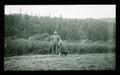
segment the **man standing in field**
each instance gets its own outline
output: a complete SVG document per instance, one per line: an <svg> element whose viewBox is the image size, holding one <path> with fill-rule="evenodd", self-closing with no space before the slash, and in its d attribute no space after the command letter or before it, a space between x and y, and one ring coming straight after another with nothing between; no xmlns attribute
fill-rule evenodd
<svg viewBox="0 0 120 75"><path fill-rule="evenodd" d="M51 37L52 49L52 54L57 54L58 47L59 47L61 43L61 39L59 35L58 35L56 31L55 31L53 35Z"/></svg>

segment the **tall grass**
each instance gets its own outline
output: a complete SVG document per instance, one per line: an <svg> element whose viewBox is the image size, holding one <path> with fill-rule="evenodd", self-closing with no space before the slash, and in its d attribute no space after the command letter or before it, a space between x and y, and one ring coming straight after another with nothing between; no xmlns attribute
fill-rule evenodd
<svg viewBox="0 0 120 75"><path fill-rule="evenodd" d="M6 43L4 54L5 52L5 56L12 56L19 55L34 54L49 54L50 52L51 43L47 41L38 41L34 40L20 39L16 39L14 40L5 40L5 45ZM114 52L115 50L115 46L111 44L103 43L104 44L92 43L75 43L67 42L63 42L63 50L68 50L71 54L75 53L79 54L88 53L103 53Z"/></svg>

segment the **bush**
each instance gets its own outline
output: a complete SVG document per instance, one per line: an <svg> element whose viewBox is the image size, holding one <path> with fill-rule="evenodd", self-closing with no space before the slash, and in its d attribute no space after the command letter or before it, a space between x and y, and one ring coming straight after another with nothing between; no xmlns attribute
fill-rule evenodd
<svg viewBox="0 0 120 75"><path fill-rule="evenodd" d="M45 41L34 41L36 40L32 41L34 40L29 41L31 40L21 39L18 39L14 40L6 40L6 42L4 42L8 45L5 47L5 56L21 55L23 55L28 54L34 52L32 53L36 52L40 53L41 52L42 54L44 50L49 50L50 46L49 42ZM38 51L38 50L42 50L39 52Z"/></svg>
<svg viewBox="0 0 120 75"><path fill-rule="evenodd" d="M32 35L34 36L29 37L29 40L39 40L37 41L41 40L48 40L48 37L51 36L47 33L42 33L44 34L39 35L41 34ZM45 39L45 38L46 38L47 39Z"/></svg>
<svg viewBox="0 0 120 75"><path fill-rule="evenodd" d="M10 56L21 55L32 54L30 53L35 54L48 54L50 53L50 49L51 43L47 41L40 41L32 40L20 39L17 39L13 40L5 40L6 47L5 48L5 56ZM63 49L64 50L70 51L68 52L72 54L77 53L77 54L92 53L102 53L115 52L115 45L109 44L102 43L104 44L102 44L98 43L100 44L96 43L72 43L64 42L62 43Z"/></svg>
<svg viewBox="0 0 120 75"><path fill-rule="evenodd" d="M76 53L80 54L87 53L101 53L114 52L115 50L115 46L113 45L105 44L101 44L87 43L68 43L70 44L66 43L67 44L64 43L65 50L66 48L68 50L72 53Z"/></svg>

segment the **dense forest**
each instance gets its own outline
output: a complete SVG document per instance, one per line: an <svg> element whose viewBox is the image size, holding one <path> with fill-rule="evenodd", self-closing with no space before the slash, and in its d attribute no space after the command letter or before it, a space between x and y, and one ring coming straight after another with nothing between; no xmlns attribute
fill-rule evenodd
<svg viewBox="0 0 120 75"><path fill-rule="evenodd" d="M67 19L60 17L41 16L40 17L36 16L32 16L25 14L11 14L9 15L5 15L5 37L22 38L27 39L37 34L41 35L46 33L47 34L52 35L55 30L57 30L57 31L63 40L81 40L86 39L90 40L95 41L99 40L106 41L110 39L114 39L115 37L115 18L108 18L94 19L90 18L84 19Z"/></svg>

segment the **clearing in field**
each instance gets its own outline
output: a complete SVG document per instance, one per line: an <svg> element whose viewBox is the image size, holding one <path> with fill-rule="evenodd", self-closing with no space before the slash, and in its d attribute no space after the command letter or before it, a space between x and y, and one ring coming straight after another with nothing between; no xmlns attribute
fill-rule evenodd
<svg viewBox="0 0 120 75"><path fill-rule="evenodd" d="M22 56L6 57L4 59L4 68L5 72L7 70L115 70L115 54L113 53L105 53L107 54L103 53L105 54L89 54L77 55L77 54L65 56L51 55L34 55Z"/></svg>

